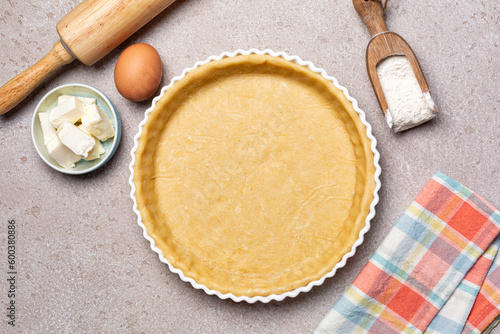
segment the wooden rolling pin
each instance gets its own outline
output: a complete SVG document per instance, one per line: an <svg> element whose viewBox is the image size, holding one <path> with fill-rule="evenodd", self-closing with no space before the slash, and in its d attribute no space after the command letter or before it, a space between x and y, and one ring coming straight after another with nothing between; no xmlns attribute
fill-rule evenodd
<svg viewBox="0 0 500 334"><path fill-rule="evenodd" d="M60 20L56 26L60 39L53 47L51 51L35 64L9 81L0 88L0 115L6 113L18 104L38 86L49 75L64 65L76 59L89 66L94 64L176 0L85 0L76 7Z"/></svg>

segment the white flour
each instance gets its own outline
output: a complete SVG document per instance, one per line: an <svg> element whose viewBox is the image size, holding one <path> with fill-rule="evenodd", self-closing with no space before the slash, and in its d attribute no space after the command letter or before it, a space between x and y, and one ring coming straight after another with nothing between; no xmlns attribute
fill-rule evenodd
<svg viewBox="0 0 500 334"><path fill-rule="evenodd" d="M410 63L406 56L392 56L385 59L377 65L377 72L388 106L386 113L386 120L390 128L395 132L403 131L423 123L435 117L434 104L429 92L423 93L419 85Z"/></svg>

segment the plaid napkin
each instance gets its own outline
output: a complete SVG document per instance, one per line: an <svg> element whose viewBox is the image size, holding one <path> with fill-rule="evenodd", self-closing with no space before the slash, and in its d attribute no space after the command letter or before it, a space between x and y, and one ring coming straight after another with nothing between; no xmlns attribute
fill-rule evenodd
<svg viewBox="0 0 500 334"><path fill-rule="evenodd" d="M479 333L500 315L500 236L500 212L470 190L439 171L429 181L402 216L352 284L345 292L315 330L315 334L332 333L379 333L383 334L400 333Z"/></svg>

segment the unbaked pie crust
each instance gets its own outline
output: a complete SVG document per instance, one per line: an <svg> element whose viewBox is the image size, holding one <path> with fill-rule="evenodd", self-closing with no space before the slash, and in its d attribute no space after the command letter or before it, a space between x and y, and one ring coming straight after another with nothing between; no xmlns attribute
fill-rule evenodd
<svg viewBox="0 0 500 334"><path fill-rule="evenodd" d="M251 54L212 61L193 69L168 89L157 103L143 127L135 154L133 177L137 207L147 232L168 262L198 283L221 293L231 293L237 296L265 296L284 293L306 285L323 277L351 250L365 224L376 188L374 157L365 127L348 99L331 81L305 67L279 57Z"/></svg>

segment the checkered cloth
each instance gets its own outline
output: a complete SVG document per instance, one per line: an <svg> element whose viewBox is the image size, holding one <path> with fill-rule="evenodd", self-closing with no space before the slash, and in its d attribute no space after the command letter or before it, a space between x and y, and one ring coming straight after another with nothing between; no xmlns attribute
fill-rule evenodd
<svg viewBox="0 0 500 334"><path fill-rule="evenodd" d="M500 212L470 190L442 173L438 172L432 178L401 217L350 287L345 292L315 330L315 334L332 333L379 333L383 334L400 333L479 333L500 315L500 238Z"/></svg>

